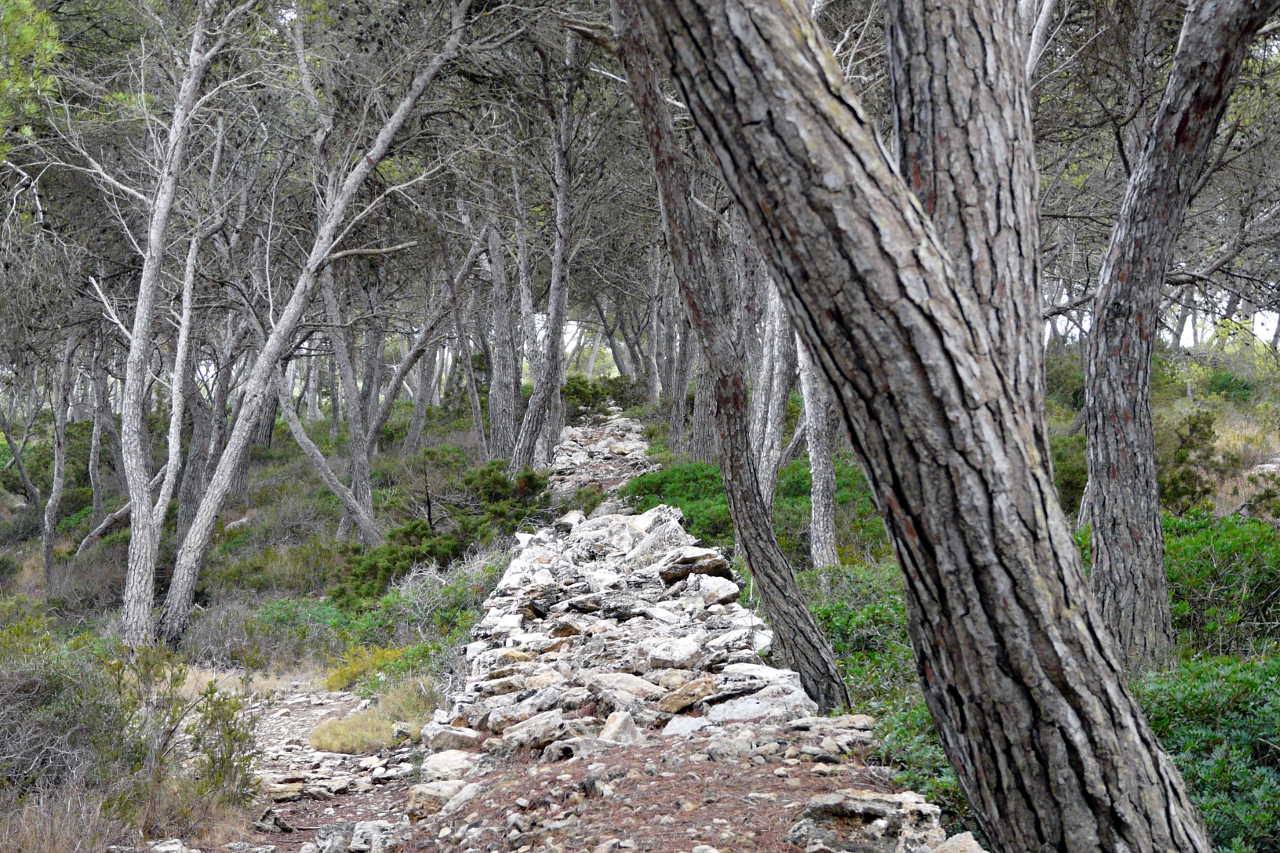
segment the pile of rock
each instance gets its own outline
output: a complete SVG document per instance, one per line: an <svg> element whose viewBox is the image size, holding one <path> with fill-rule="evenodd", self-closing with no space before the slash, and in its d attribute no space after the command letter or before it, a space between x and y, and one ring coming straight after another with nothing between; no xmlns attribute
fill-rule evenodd
<svg viewBox="0 0 1280 853"><path fill-rule="evenodd" d="M471 809L485 789L473 779L529 750L545 762L604 762L617 749L669 738L683 739L678 748L713 761L739 759L786 768L803 762L837 764L871 742L874 721L862 715L819 719L795 672L762 664L773 634L753 611L740 605L741 584L722 552L700 546L682 527L680 510L663 505L638 515L570 513L534 535L522 534L510 565L492 595L465 651L469 673L464 687L422 732L423 745L448 758L451 771L412 790L410 819L458 816ZM798 815L789 839L803 850L892 850L902 853L931 850L944 842L937 809L916 795L846 790L815 798ZM442 849L498 849L479 842L494 830L479 821L435 821L430 829ZM537 821L514 814L502 842L511 849L540 837ZM567 464L557 464L558 473L575 470L600 442L569 434ZM622 421L623 427L604 425L597 434L613 435L639 428Z"/></svg>
<svg viewBox="0 0 1280 853"><path fill-rule="evenodd" d="M565 427L555 449L550 471L550 484L553 494L571 497L579 488L590 487L599 488L606 493L615 491L630 479L653 470L657 467L648 456L643 426L633 419L614 416L600 422L577 427Z"/></svg>

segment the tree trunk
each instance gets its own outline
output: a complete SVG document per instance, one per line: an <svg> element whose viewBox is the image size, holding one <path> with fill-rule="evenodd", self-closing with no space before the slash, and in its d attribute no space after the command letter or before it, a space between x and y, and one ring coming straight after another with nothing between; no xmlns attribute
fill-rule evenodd
<svg viewBox="0 0 1280 853"><path fill-rule="evenodd" d="M1280 5L1280 0L1199 0L1188 9L1168 83L1149 137L1134 168L1101 270L1087 350L1088 519L1092 526L1093 568L1090 581L1103 617L1117 639L1123 665L1131 671L1159 665L1168 658L1173 639L1154 456L1154 435L1150 405L1150 371L1164 279L1187 208L1252 37Z"/></svg>
<svg viewBox="0 0 1280 853"><path fill-rule="evenodd" d="M768 295L768 356L763 360L759 376L765 380L758 392L762 398L758 409L760 420L758 428L753 430L758 436L757 447L760 488L767 505L772 505L784 447L782 441L787 405L797 369L797 357L793 330L775 286L766 277L763 283Z"/></svg>
<svg viewBox="0 0 1280 853"><path fill-rule="evenodd" d="M563 357L563 335L567 297L568 259L571 236L571 189L573 176L570 150L574 120L572 107L574 91L582 78L576 72L566 82L554 109L551 149L554 202L554 233L552 249L546 337L540 373L535 374L535 387L521 423L508 469L512 473L532 464L546 426L554 412L554 397L559 399ZM572 69L576 64L576 42L573 36L567 36L565 69ZM522 271L522 289L526 279ZM522 252L522 266L527 260Z"/></svg>
<svg viewBox="0 0 1280 853"><path fill-rule="evenodd" d="M951 253L894 167L822 39L795 6L762 0L642 0L680 90L784 291L792 316L830 387L887 522L905 577L909 620L922 686L948 756L992 846L996 851L1211 851L1179 775L1127 691L1105 626L1085 586L1077 554L1041 450L1035 390L1041 322L1038 301L1017 298L1035 280L996 286L1001 269L980 265L982 253ZM1005 223L1035 255L1035 174L1011 166L1030 152L1009 146L1031 138L1022 40L1011 4L974 0L929 11L950 29L936 50L920 50L909 62L969 60L950 77L949 99L972 106L983 135L966 130L959 140L1005 164L975 187L973 202L1010 218ZM915 46L933 45L920 31Z"/></svg>
<svg viewBox="0 0 1280 853"><path fill-rule="evenodd" d="M515 420L517 384L512 380L519 370L515 344L516 303L507 273L505 250L495 216L488 224L488 255L492 273L491 312L493 351L489 392L490 451L494 458L509 459L515 444Z"/></svg>
<svg viewBox="0 0 1280 853"><path fill-rule="evenodd" d="M58 363L57 377L53 397L54 420L53 431L53 453L51 483L43 514L42 537L43 575L45 594L50 595L52 591L53 575L53 547L57 516L65 485L67 415L74 376L71 363L78 344L77 337L68 337L64 344L64 351Z"/></svg>
<svg viewBox="0 0 1280 853"><path fill-rule="evenodd" d="M717 280L717 268L711 261L720 242L714 221L705 227L695 219L688 164L676 144L672 119L659 89L649 50L645 43L635 0L614 0L613 15L615 39L651 149L663 215L664 226L676 279L711 375L722 472L735 533L774 629L776 650L780 658L799 674L803 687L824 712L847 706L850 699L828 643L802 599L792 570L781 550L773 531L771 514L761 492L748 435L747 397L740 338L733 333L731 296Z"/></svg>
<svg viewBox="0 0 1280 853"><path fill-rule="evenodd" d="M416 73L405 92L378 132L370 148L358 158L337 189L317 227L312 244L289 297L254 362L247 379L240 412L201 501L186 539L179 545L173 577L166 597L160 625L164 638L175 641L185 629L191 610L199 567L223 503L246 452L250 434L269 396L276 397L271 387L278 364L304 313L320 270L326 267L341 225L360 188L388 150L422 95L446 64L458 53L465 30L464 22L469 3L463 0L451 9L452 29L443 48Z"/></svg>
<svg viewBox="0 0 1280 853"><path fill-rule="evenodd" d="M834 406L828 389L805 345L797 341L801 389L804 405L804 428L806 435L811 476L810 556L815 569L839 564L834 527L835 503L834 435L835 427Z"/></svg>

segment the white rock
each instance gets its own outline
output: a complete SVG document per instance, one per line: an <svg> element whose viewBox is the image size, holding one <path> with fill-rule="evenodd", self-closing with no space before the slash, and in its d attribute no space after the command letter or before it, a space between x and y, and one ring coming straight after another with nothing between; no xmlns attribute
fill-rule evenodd
<svg viewBox="0 0 1280 853"><path fill-rule="evenodd" d="M478 748L482 739L482 735L474 729L444 725L433 722L424 726L421 733L421 737L423 744L433 750L466 749Z"/></svg>
<svg viewBox="0 0 1280 853"><path fill-rule="evenodd" d="M650 667L657 669L687 669L692 667L702 655L704 635L700 633L668 639L647 640L642 646L647 656Z"/></svg>
<svg viewBox="0 0 1280 853"><path fill-rule="evenodd" d="M613 690L619 690L641 698L649 698L663 693L663 689L631 673L611 672L598 672L585 676L584 680L587 685L598 686Z"/></svg>
<svg viewBox="0 0 1280 853"><path fill-rule="evenodd" d="M728 579L710 575L704 575L699 580L699 593L704 604L710 606L734 601L740 596L740 589L736 583Z"/></svg>
<svg viewBox="0 0 1280 853"><path fill-rule="evenodd" d="M450 749L428 756L421 765L421 774L431 781L460 779L468 774L474 768L477 758L476 754L454 749Z"/></svg>
<svg viewBox="0 0 1280 853"><path fill-rule="evenodd" d="M625 711L616 711L609 716L599 734L599 739L627 745L639 743L644 739L643 735L637 727L631 714Z"/></svg>
<svg viewBox="0 0 1280 853"><path fill-rule="evenodd" d="M705 717L694 717L682 715L672 717L660 733L666 736L672 736L683 737L702 730L715 727L712 721Z"/></svg>
<svg viewBox="0 0 1280 853"><path fill-rule="evenodd" d="M969 831L952 836L936 847L932 848L933 853L986 853Z"/></svg>

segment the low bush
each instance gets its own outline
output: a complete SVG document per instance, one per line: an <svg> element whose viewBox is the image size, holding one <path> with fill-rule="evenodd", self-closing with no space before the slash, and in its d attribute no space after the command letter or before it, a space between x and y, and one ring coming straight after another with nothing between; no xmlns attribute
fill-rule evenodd
<svg viewBox="0 0 1280 853"><path fill-rule="evenodd" d="M1230 516L1219 519L1201 511L1183 517L1165 516L1164 523L1166 558L1174 621L1186 645L1209 653L1249 653L1261 644L1280 639L1280 531L1271 525L1255 519Z"/></svg>
<svg viewBox="0 0 1280 853"><path fill-rule="evenodd" d="M1152 728L1186 779L1191 795L1219 849L1236 853L1275 853L1280 850L1280 655L1241 659L1220 657L1186 660L1169 673L1150 676L1138 684L1137 693Z"/></svg>
<svg viewBox="0 0 1280 853"><path fill-rule="evenodd" d="M6 733L0 748L0 800L12 810L41 809L49 796L73 789L82 800L96 804L115 821L149 834L161 831L179 835L203 824L218 807L244 804L255 792L255 778L249 768L254 755L251 718L241 696L221 691L213 684L193 699L182 690L188 671L172 653L156 647L125 651L93 635L63 638L37 604L10 598L0 602L0 729Z"/></svg>
<svg viewBox="0 0 1280 853"><path fill-rule="evenodd" d="M1238 457L1220 452L1217 448L1216 417L1212 411L1201 408L1180 417L1157 417L1155 427L1157 479L1161 504L1167 511L1180 515L1205 506L1207 500L1226 477L1238 470L1240 461Z"/></svg>
<svg viewBox="0 0 1280 853"><path fill-rule="evenodd" d="M622 376L607 377L591 380L579 375L573 375L568 377L562 389L567 420L577 421L589 416L605 415L610 404L625 410L638 406L646 401L647 389L643 382L634 381Z"/></svg>
<svg viewBox="0 0 1280 853"><path fill-rule="evenodd" d="M433 520L432 516L416 519L392 531L386 544L371 548L353 550L330 596L341 606L350 609L367 609L397 579L409 573L415 566L430 565L446 566L463 556L469 549L487 544L499 537L508 535L547 508L546 477L526 469L512 477L506 475L502 461L494 461L462 472L451 489L439 497L437 504L448 513L444 519Z"/></svg>

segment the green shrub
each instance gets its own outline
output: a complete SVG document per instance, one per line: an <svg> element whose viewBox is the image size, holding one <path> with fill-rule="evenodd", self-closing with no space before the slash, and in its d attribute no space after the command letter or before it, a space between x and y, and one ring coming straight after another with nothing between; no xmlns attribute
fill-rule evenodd
<svg viewBox="0 0 1280 853"><path fill-rule="evenodd" d="M1150 676L1137 685L1138 696L1152 728L1186 779L1192 798L1206 822L1214 842L1222 850L1259 853L1280 852L1280 655L1251 659L1207 658L1184 661L1172 672Z"/></svg>
<svg viewBox="0 0 1280 853"><path fill-rule="evenodd" d="M1215 414L1206 409L1198 409L1178 419L1157 418L1155 431L1157 475L1161 505L1174 514L1183 514L1204 505L1220 481L1239 466L1239 459L1228 454L1219 453L1216 448Z"/></svg>
<svg viewBox="0 0 1280 853"><path fill-rule="evenodd" d="M1187 644L1212 653L1236 653L1249 651L1260 642L1280 638L1280 530L1256 519L1233 517L1216 519L1204 512L1181 517L1164 517L1166 564L1170 585L1174 622Z"/></svg>
<svg viewBox="0 0 1280 853"><path fill-rule="evenodd" d="M591 381L580 375L570 375L562 389L567 419L575 422L591 415L606 415L608 406L615 405L622 409L630 409L644 402L648 392L643 382L631 380L621 376L605 377Z"/></svg>
<svg viewBox="0 0 1280 853"><path fill-rule="evenodd" d="M396 580L418 565L446 566L475 546L487 544L499 536L511 535L521 524L547 507L546 477L527 469L510 478L506 475L504 462L497 460L463 471L455 483L436 502L447 514L447 519L434 523L432 517L415 519L392 531L385 545L352 551L339 579L330 594L341 607L352 609L366 608Z"/></svg>
<svg viewBox="0 0 1280 853"><path fill-rule="evenodd" d="M99 798L113 815L152 835L158 827L177 832L172 822L179 814L194 819L206 811L209 803L244 804L255 792L256 783L249 767L254 756L253 723L242 698L210 687L193 700L181 692L188 671L171 652L154 646L128 651L88 634L68 640L58 635L39 606L17 599L0 601L0 728L6 733L0 748L0 799L12 803L73 784Z"/></svg>
<svg viewBox="0 0 1280 853"><path fill-rule="evenodd" d="M1208 393L1216 395L1233 402L1249 402L1256 391L1255 383L1224 369L1212 369L1205 382L1205 389Z"/></svg>
<svg viewBox="0 0 1280 853"><path fill-rule="evenodd" d="M16 561L11 557L4 554L0 554L0 586L2 586L16 576L20 567Z"/></svg>
<svg viewBox="0 0 1280 853"><path fill-rule="evenodd" d="M640 511L662 504L675 505L683 511L688 532L710 544L731 549L734 542L734 532L719 467L704 463L675 464L634 479L622 491ZM878 561L891 555L891 547L869 486L861 472L846 456L838 455L835 460L837 513L835 518L837 549L844 560ZM796 566L806 565L809 559L809 540L811 475L807 458L800 458L783 467L779 473L773 508L774 529L785 554Z"/></svg>
<svg viewBox="0 0 1280 853"><path fill-rule="evenodd" d="M1073 515L1078 511L1088 478L1088 470L1086 454L1087 442L1084 434L1079 434L1051 438L1050 445L1053 463L1053 472L1055 485L1062 508L1069 514Z"/></svg>

